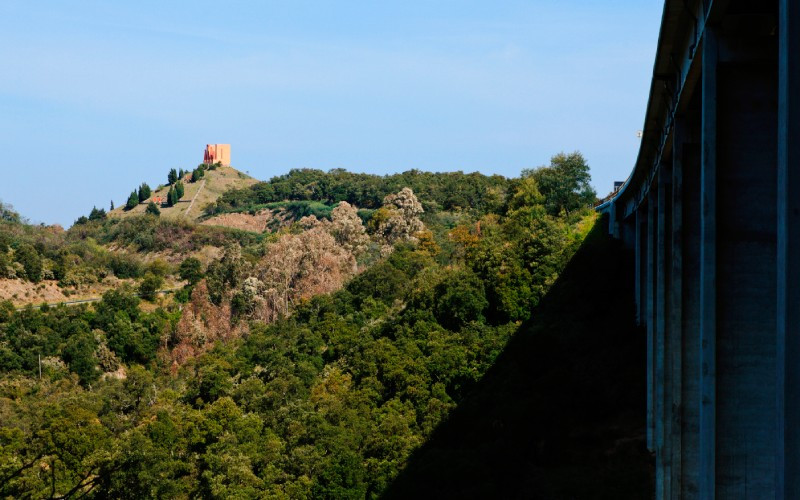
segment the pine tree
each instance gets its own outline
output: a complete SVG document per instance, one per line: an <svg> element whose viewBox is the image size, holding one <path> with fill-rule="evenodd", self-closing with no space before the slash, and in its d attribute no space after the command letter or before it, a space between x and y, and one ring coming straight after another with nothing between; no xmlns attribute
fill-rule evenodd
<svg viewBox="0 0 800 500"><path fill-rule="evenodd" d="M168 184L172 185L173 184L178 180L178 174L175 168L173 168L169 171L168 176Z"/></svg>
<svg viewBox="0 0 800 500"><path fill-rule="evenodd" d="M170 188L167 195L167 206L170 207L174 206L175 202L175 192L174 188L170 187Z"/></svg>
<svg viewBox="0 0 800 500"><path fill-rule="evenodd" d="M180 180L176 182L175 186L176 194L177 192L176 202L182 198L183 198L185 190L184 185Z"/></svg>
<svg viewBox="0 0 800 500"><path fill-rule="evenodd" d="M186 172L181 168L179 171L179 179L183 179L186 174Z"/></svg>
<svg viewBox="0 0 800 500"><path fill-rule="evenodd" d="M126 204L125 208L126 210L130 210L136 207L139 203L139 198L137 194L136 190L134 190L129 197Z"/></svg>
<svg viewBox="0 0 800 500"><path fill-rule="evenodd" d="M143 182L139 188L138 195L138 200L139 202L143 202L149 198L150 198L151 194L151 190L148 184Z"/></svg>
<svg viewBox="0 0 800 500"><path fill-rule="evenodd" d="M108 211L113 211L115 209L113 200L111 200L110 205L110 210Z"/></svg>

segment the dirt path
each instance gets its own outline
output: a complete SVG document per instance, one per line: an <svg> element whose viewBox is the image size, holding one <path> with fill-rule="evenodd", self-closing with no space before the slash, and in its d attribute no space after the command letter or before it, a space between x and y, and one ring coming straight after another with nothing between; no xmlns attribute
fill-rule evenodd
<svg viewBox="0 0 800 500"><path fill-rule="evenodd" d="M195 200L204 187L206 182L205 179L203 179L200 186L195 194L192 199L189 206L185 212L183 217L187 217L194 204Z"/></svg>
<svg viewBox="0 0 800 500"><path fill-rule="evenodd" d="M45 305L52 307L60 305L72 306L87 303L99 302L103 297L94 297L90 298L70 301L64 301L42 304L36 304L30 303L23 306L18 306L14 309L18 311L23 310L30 306L36 309L38 309ZM184 287L176 287L167 289L157 290L155 294L164 294L178 291ZM136 296L141 295L137 293Z"/></svg>

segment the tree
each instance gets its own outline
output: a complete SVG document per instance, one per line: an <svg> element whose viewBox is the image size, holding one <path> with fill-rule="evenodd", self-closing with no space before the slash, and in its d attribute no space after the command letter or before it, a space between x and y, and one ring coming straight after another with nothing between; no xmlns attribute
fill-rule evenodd
<svg viewBox="0 0 800 500"><path fill-rule="evenodd" d="M410 188L405 187L396 194L391 194L385 197L383 207L376 214L377 233L383 237L388 245L392 245L397 242L407 240L416 241L415 234L425 228L419 217L424 211L421 204Z"/></svg>
<svg viewBox="0 0 800 500"><path fill-rule="evenodd" d="M533 171L523 171L523 178L532 175L537 182L539 190L545 198L545 203L548 213L557 216L563 211L567 216L571 212L590 205L596 198L596 193L590 185L591 177L588 164L581 153L576 151L570 154L560 153L552 157L550 167L541 167Z"/></svg>
<svg viewBox="0 0 800 500"><path fill-rule="evenodd" d="M173 187L170 187L170 188L167 195L167 206L170 207L174 206L175 202L175 191Z"/></svg>
<svg viewBox="0 0 800 500"><path fill-rule="evenodd" d="M183 182L179 180L179 181L176 182L175 186L176 194L177 192L176 202L182 198L183 198L185 190Z"/></svg>
<svg viewBox="0 0 800 500"><path fill-rule="evenodd" d="M27 280L34 282L39 282L42 277L43 266L41 257L34 247L27 243L23 243L15 250L15 259L23 266Z"/></svg>
<svg viewBox="0 0 800 500"><path fill-rule="evenodd" d="M145 275L139 287L139 295L144 299L150 301L154 301L158 291L163 284L163 278L148 271Z"/></svg>
<svg viewBox="0 0 800 500"><path fill-rule="evenodd" d="M173 168L169 171L168 176L168 184L172 185L173 184L178 180L178 174L175 168Z"/></svg>
<svg viewBox="0 0 800 500"><path fill-rule="evenodd" d="M20 215L14 210L12 205L0 201L0 220L17 223L21 221Z"/></svg>
<svg viewBox="0 0 800 500"><path fill-rule="evenodd" d="M142 183L138 191L138 200L139 202L143 202L149 198L150 198L151 194L151 190L148 184L146 183Z"/></svg>
<svg viewBox="0 0 800 500"><path fill-rule="evenodd" d="M192 171L191 178L191 182L197 182L202 176L202 171L198 169L196 169Z"/></svg>
<svg viewBox="0 0 800 500"><path fill-rule="evenodd" d="M108 211L113 211L115 208L113 200L111 200L110 205L110 210Z"/></svg>
<svg viewBox="0 0 800 500"><path fill-rule="evenodd" d="M182 279L187 281L192 285L199 281L202 277L202 265L200 261L193 257L189 257L182 262L179 268L179 274Z"/></svg>
<svg viewBox="0 0 800 500"><path fill-rule="evenodd" d="M136 207L139 203L139 198L135 189L130 195L127 201L125 206L125 210L130 210Z"/></svg>
<svg viewBox="0 0 800 500"><path fill-rule="evenodd" d="M88 218L89 221L102 220L106 218L106 213L104 209L98 209L95 207L93 207Z"/></svg>
<svg viewBox="0 0 800 500"><path fill-rule="evenodd" d="M149 202L145 211L145 213L150 214L156 216L160 216L160 210L157 205L153 202Z"/></svg>

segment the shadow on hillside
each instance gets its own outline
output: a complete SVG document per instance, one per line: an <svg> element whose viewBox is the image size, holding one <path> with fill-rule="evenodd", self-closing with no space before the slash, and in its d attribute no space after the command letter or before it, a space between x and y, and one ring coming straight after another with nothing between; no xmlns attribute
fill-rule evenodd
<svg viewBox="0 0 800 500"><path fill-rule="evenodd" d="M652 461L645 447L645 334L633 324L633 256L605 234L599 221L553 287L534 312L533 319L522 325L484 378L423 447L412 456L407 467L388 490L384 498L590 498L631 499L652 497Z"/></svg>

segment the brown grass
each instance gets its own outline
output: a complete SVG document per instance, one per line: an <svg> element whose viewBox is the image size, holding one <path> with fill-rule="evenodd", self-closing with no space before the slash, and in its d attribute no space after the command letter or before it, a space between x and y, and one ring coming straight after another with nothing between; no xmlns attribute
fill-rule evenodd
<svg viewBox="0 0 800 500"><path fill-rule="evenodd" d="M255 184L259 181L231 167L220 167L215 170L207 171L204 178L204 183L200 181L193 183L189 182L190 174L184 178L185 192L183 198L173 207L160 206L161 217L174 218L183 218L194 221L203 215L203 211L207 205L215 201L226 191L233 188L243 188ZM141 203L131 211L124 211L124 200L119 207L108 214L115 217L126 217L136 214L141 214L145 212L147 202ZM165 186L160 189L154 189L151 198L160 197L165 199L169 190L169 186ZM190 201L197 195L193 205ZM186 212L191 205L191 214Z"/></svg>

